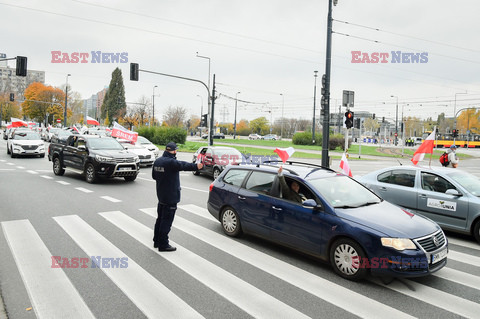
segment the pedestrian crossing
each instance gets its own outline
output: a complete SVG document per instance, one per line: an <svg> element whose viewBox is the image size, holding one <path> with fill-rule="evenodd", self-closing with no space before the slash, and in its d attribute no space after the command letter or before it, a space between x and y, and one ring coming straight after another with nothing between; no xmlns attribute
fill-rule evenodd
<svg viewBox="0 0 480 319"><path fill-rule="evenodd" d="M96 219L73 215L53 217L54 232L64 232L68 241L83 251L86 256L111 257L121 257L128 261L127 267L102 267L99 260L98 267L105 275L138 309L146 318L195 318L210 317L211 312L206 312L204 308L189 302L151 272L149 263L153 263L166 269L172 267L192 278L196 286L190 289L205 289L218 296L225 303L240 309L238 313L231 313L218 317L291 318L325 317L307 310L300 297L296 297L292 292L300 292L298 296L307 296L327 308L326 312L348 317L379 318L387 316L394 318L412 318L426 316L420 309L429 309L428 317L455 317L476 318L480 310L480 244L460 239L453 239L448 259L462 263L462 270L449 265L425 280L404 279L385 284L375 277L359 283L348 282L334 275L322 277L322 273L296 264L253 247L246 242L228 237L221 232L219 223L202 207L188 204L179 206L173 226L175 234L184 234L195 239L195 245L190 245L188 241L176 242L174 237L172 243L178 250L173 253L161 253L152 247L153 225L157 207L141 209L133 212L113 211L99 212ZM1 221L3 234L37 318L86 318L105 317L98 306L92 305L91 300L82 295L72 282L71 273L60 267L52 268L52 257L60 253L49 248L35 228L35 223L28 220ZM244 266L250 272L260 276L258 280L247 280L244 275L233 271L223 263L200 251L198 247L202 250L212 249ZM265 288L270 285L277 287L290 287L291 293L280 294ZM105 234L106 229L116 229L123 240L119 242ZM135 260L136 252L144 249L151 259L148 264L140 258ZM130 239L135 248L122 244ZM442 289L449 286L455 284L455 289ZM454 247L461 247L463 251L457 251ZM397 299L404 303L395 304Z"/></svg>

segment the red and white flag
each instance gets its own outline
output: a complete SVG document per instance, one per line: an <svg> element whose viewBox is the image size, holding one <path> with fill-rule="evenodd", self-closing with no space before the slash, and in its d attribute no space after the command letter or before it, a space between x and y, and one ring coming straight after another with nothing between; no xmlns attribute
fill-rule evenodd
<svg viewBox="0 0 480 319"><path fill-rule="evenodd" d="M87 124L92 125L96 125L96 126L100 125L98 121L93 118L92 118L88 116L87 117Z"/></svg>
<svg viewBox="0 0 480 319"><path fill-rule="evenodd" d="M340 167L343 171L344 174L349 176L352 177L353 177L350 167L348 163L348 161L345 153L343 153L342 158L340 163Z"/></svg>
<svg viewBox="0 0 480 319"><path fill-rule="evenodd" d="M28 123L20 119L16 118L11 117L13 118L11 118L11 123L12 127L20 127L24 126L28 127Z"/></svg>
<svg viewBox="0 0 480 319"><path fill-rule="evenodd" d="M428 136L415 152L412 159L411 160L415 166L418 162L423 160L425 154L432 154L433 152L434 145L435 139L435 133L436 129L434 128L433 132Z"/></svg>
<svg viewBox="0 0 480 319"><path fill-rule="evenodd" d="M72 129L78 133L80 134L79 130L75 127L77 126L73 126Z"/></svg>
<svg viewBox="0 0 480 319"><path fill-rule="evenodd" d="M283 163L284 163L292 156L295 151L293 147L290 147L285 149L283 148L277 148L273 151L278 154Z"/></svg>
<svg viewBox="0 0 480 319"><path fill-rule="evenodd" d="M114 122L114 126L111 135L112 137L116 137L131 141L132 142L136 142L138 137L138 133L137 132L133 132L126 129L122 126L116 122Z"/></svg>

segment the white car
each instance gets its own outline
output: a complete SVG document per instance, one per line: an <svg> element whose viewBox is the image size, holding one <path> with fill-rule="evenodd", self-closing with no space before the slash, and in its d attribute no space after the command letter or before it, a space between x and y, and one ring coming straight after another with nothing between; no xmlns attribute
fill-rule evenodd
<svg viewBox="0 0 480 319"><path fill-rule="evenodd" d="M253 140L262 139L262 136L258 134L251 134L248 136L249 140Z"/></svg>
<svg viewBox="0 0 480 319"><path fill-rule="evenodd" d="M134 144L127 140L118 139L117 141L127 150L132 153L136 154L139 157L141 166L152 166L155 160L155 154L151 151L144 147L140 145Z"/></svg>
<svg viewBox="0 0 480 319"><path fill-rule="evenodd" d="M156 159L157 158L160 156L160 151L158 147L146 138L142 136L138 136L136 144L146 148L152 152L154 153Z"/></svg>
<svg viewBox="0 0 480 319"><path fill-rule="evenodd" d="M7 154L10 154L12 158L22 155L37 155L41 157L45 157L45 146L43 141L38 133L34 131L16 130L8 140L7 143Z"/></svg>

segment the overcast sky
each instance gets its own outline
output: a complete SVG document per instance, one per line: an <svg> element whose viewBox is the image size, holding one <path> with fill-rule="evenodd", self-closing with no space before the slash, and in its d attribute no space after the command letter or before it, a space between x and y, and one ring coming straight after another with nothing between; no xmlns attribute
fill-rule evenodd
<svg viewBox="0 0 480 319"><path fill-rule="evenodd" d="M211 68L211 76L216 75L217 98L215 115L218 120L233 122L236 94L239 100L237 120L264 116L269 120L283 116L309 119L313 116L314 71L318 70L317 87L317 117L319 112L321 77L325 70L326 34L328 0L165 0L138 1L92 0L0 0L1 21L0 53L6 53L8 57L27 56L29 69L45 70L46 84L60 87L65 84L67 74L71 74L67 82L86 99L110 83L111 72L117 67L122 70L127 102L136 102L143 94L151 99L154 85L156 117L161 117L167 106L183 106L192 114L200 115L202 102L204 114L207 106L207 90L201 84L169 77L140 73L140 81L129 81L129 62L139 63L141 69L196 79L208 83L209 60ZM456 109L469 106L480 107L480 40L479 1L415 0L392 1L380 0L339 0L333 11L333 38L332 45L331 108L338 112L343 90L355 91L355 111L370 111L380 117L394 118L397 98L399 103L399 118L403 108L404 116L436 117L441 112L453 117L456 96ZM52 51L88 53L87 63L52 63ZM128 63L92 63L92 50L107 53L127 53ZM352 63L352 50L367 53L388 53L387 63ZM392 51L425 54L427 63L392 63ZM210 59L196 57L196 52Z"/></svg>

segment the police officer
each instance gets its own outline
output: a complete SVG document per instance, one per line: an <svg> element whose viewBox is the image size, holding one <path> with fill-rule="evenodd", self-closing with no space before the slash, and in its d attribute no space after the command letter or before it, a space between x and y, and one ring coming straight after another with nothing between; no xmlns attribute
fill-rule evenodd
<svg viewBox="0 0 480 319"><path fill-rule="evenodd" d="M157 158L152 169L152 178L156 180L156 192L158 200L157 213L158 216L155 224L154 233L154 248L158 248L159 251L176 251L175 247L169 245L168 234L171 228L177 207L177 204L180 200L180 184L179 171L196 171L203 167L202 163L195 164L183 161L176 160L177 146L174 142L170 142L166 145L166 149L161 157Z"/></svg>

